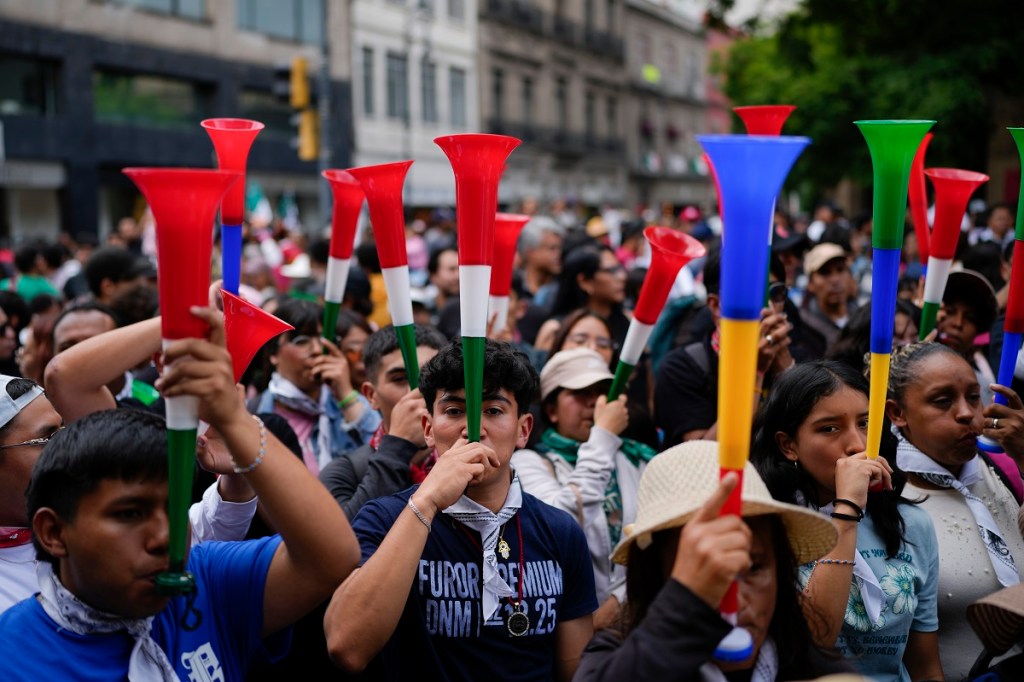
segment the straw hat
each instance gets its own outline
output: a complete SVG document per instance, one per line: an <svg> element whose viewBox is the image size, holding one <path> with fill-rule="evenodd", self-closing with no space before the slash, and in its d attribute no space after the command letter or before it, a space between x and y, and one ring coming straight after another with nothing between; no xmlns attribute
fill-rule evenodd
<svg viewBox="0 0 1024 682"><path fill-rule="evenodd" d="M612 561L626 565L630 547L635 541L642 550L649 546L654 531L683 526L711 496L718 486L719 476L718 442L710 441L688 441L659 454L646 467L639 484L636 521L623 529L623 538L612 554ZM815 560L829 552L837 542L837 531L829 519L809 509L775 501L753 467L748 463L744 470L742 493L742 513L744 517L777 514L783 521L791 547L799 564Z"/></svg>
<svg viewBox="0 0 1024 682"><path fill-rule="evenodd" d="M1000 655L1024 638L1024 584L1019 584L1000 590L980 599L967 607L967 619L987 650L994 655Z"/></svg>

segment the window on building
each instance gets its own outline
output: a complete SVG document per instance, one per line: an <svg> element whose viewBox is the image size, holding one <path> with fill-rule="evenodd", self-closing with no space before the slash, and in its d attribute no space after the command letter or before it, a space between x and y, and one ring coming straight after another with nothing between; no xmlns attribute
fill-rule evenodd
<svg viewBox="0 0 1024 682"><path fill-rule="evenodd" d="M637 48L639 57L639 61L641 65L651 64L653 60L650 37L647 33L641 32L636 35Z"/></svg>
<svg viewBox="0 0 1024 682"><path fill-rule="evenodd" d="M98 69L93 72L93 89L94 115L98 121L112 123L130 123L166 127L193 126L197 120L208 117L211 113L212 87L206 87L192 81L153 75L136 74Z"/></svg>
<svg viewBox="0 0 1024 682"><path fill-rule="evenodd" d="M584 28L587 33L593 32L595 25L595 13L594 4L595 0L584 0Z"/></svg>
<svg viewBox="0 0 1024 682"><path fill-rule="evenodd" d="M664 56L663 75L670 77L674 76L677 72L678 66L678 52L675 45L670 42L664 46Z"/></svg>
<svg viewBox="0 0 1024 682"><path fill-rule="evenodd" d="M556 123L559 130L565 132L568 128L568 83L565 77L556 78L555 97Z"/></svg>
<svg viewBox="0 0 1024 682"><path fill-rule="evenodd" d="M374 66L374 50L369 47L362 47L362 83L363 111L366 116L373 116L375 112L375 94L374 79L375 75Z"/></svg>
<svg viewBox="0 0 1024 682"><path fill-rule="evenodd" d="M615 33L615 0L607 0L607 29L609 33Z"/></svg>
<svg viewBox="0 0 1024 682"><path fill-rule="evenodd" d="M237 0L239 27L268 35L277 38L298 42L316 44L320 42L324 28L323 23L324 0Z"/></svg>
<svg viewBox="0 0 1024 682"><path fill-rule="evenodd" d="M594 92L588 91L585 95L585 100L584 104L585 112L585 134L589 137L594 137L596 134L596 98Z"/></svg>
<svg viewBox="0 0 1024 682"><path fill-rule="evenodd" d="M270 91L253 89L242 89L240 100L241 117L261 121L268 132L276 132L290 135L295 133L291 122L293 112L288 103L282 101Z"/></svg>
<svg viewBox="0 0 1024 682"><path fill-rule="evenodd" d="M466 84L467 78L465 70L457 67L451 67L449 71L449 84L450 114L451 125L456 128L461 128L467 126L467 99Z"/></svg>
<svg viewBox="0 0 1024 682"><path fill-rule="evenodd" d="M53 115L59 113L58 96L59 70L58 63L10 55L0 54L0 114L20 114Z"/></svg>
<svg viewBox="0 0 1024 682"><path fill-rule="evenodd" d="M492 82L493 110L495 119L501 121L504 117L505 110L504 91L504 72L500 69L494 69L492 73Z"/></svg>
<svg viewBox="0 0 1024 682"><path fill-rule="evenodd" d="M435 13L435 0L412 0L414 6L421 17L433 17Z"/></svg>
<svg viewBox="0 0 1024 682"><path fill-rule="evenodd" d="M165 13L192 19L202 19L206 18L205 5L205 0L115 0L121 4L131 5L156 12Z"/></svg>
<svg viewBox="0 0 1024 682"><path fill-rule="evenodd" d="M617 138L619 133L618 128L618 124L617 99L613 96L609 96L606 100L605 114L606 122L606 128L608 136L613 138Z"/></svg>
<svg viewBox="0 0 1024 682"><path fill-rule="evenodd" d="M437 91L436 64L425 59L421 61L421 76L422 118L425 123L437 123L439 120L437 102Z"/></svg>
<svg viewBox="0 0 1024 682"><path fill-rule="evenodd" d="M408 115L408 57L404 54L389 53L387 54L386 67L387 101L387 117L405 120Z"/></svg>
<svg viewBox="0 0 1024 682"><path fill-rule="evenodd" d="M465 0L448 0L448 17L457 21L464 21L466 13L465 6Z"/></svg>
<svg viewBox="0 0 1024 682"><path fill-rule="evenodd" d="M523 122L526 127L533 126L533 110L534 106L533 99L533 80L529 77L524 77L522 84L522 110Z"/></svg>

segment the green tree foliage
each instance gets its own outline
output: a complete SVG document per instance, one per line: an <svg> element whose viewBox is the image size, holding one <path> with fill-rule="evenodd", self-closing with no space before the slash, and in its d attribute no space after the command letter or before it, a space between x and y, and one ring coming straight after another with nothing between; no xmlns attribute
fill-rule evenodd
<svg viewBox="0 0 1024 682"><path fill-rule="evenodd" d="M928 157L928 166L948 165L978 170L986 169L988 144L997 124L992 108L994 94L1019 95L1024 85L1024 53L1014 41L1024 26L1023 0L806 0L794 13L781 19L770 31L758 30L734 43L723 66L726 93L735 104L787 103L799 106L786 125L785 133L808 135L814 140L794 169L793 179L819 188L831 186L844 176L869 184L871 169L867 147L852 121L860 119L924 118L937 120ZM715 0L710 11L710 24L731 6L733 0ZM736 118L735 129L742 132L742 126Z"/></svg>

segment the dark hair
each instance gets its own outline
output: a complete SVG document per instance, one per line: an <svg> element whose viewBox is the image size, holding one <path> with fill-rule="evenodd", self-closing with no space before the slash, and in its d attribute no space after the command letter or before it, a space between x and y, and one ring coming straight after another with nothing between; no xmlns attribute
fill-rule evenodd
<svg viewBox="0 0 1024 682"><path fill-rule="evenodd" d="M558 290L552 310L554 316L563 316L574 310L588 305L590 297L579 285L578 278L580 274L586 279L593 279L600 267L601 255L606 251L614 255L614 251L606 245L600 244L589 244L585 246L569 251L563 260L562 271L559 277L559 283ZM620 308L622 304L617 304L613 307Z"/></svg>
<svg viewBox="0 0 1024 682"><path fill-rule="evenodd" d="M865 359L870 350L871 322L871 308L868 304L857 310L850 318L848 324L841 330L837 339L826 353L826 359L835 360L849 366L858 372L863 372L866 365ZM896 313L902 313L908 316L917 326L920 322L920 309L904 299L896 299Z"/></svg>
<svg viewBox="0 0 1024 682"><path fill-rule="evenodd" d="M537 398L539 391L539 377L526 355L510 344L486 339L484 362L483 395L492 395L503 389L510 391L515 396L519 417L526 413L531 403ZM456 339L442 348L439 353L421 368L419 388L425 400L428 411L432 411L438 391L451 391L465 388L465 382L461 339Z"/></svg>
<svg viewBox="0 0 1024 682"><path fill-rule="evenodd" d="M23 244L16 249L14 255L14 264L17 270L21 273L27 273L35 269L37 259L41 254L41 250L42 246L41 242L35 241L29 243Z"/></svg>
<svg viewBox="0 0 1024 682"><path fill-rule="evenodd" d="M340 308L338 318L335 330L336 336L339 341L349 334L353 329L357 328L362 330L368 334L372 334L373 330L367 321L364 315L356 311L345 308Z"/></svg>
<svg viewBox="0 0 1024 682"><path fill-rule="evenodd" d="M275 353L279 345L280 341L284 334L288 334L292 337L300 335L319 336L323 313L322 308L314 302L298 298L284 297L274 312L275 316L294 327L293 331L281 333L269 346Z"/></svg>
<svg viewBox="0 0 1024 682"><path fill-rule="evenodd" d="M10 398L16 400L38 385L36 382L25 378L13 378L7 384L5 388ZM17 422L20 412L6 424L0 427L0 439Z"/></svg>
<svg viewBox="0 0 1024 682"><path fill-rule="evenodd" d="M375 243L371 242L364 242L355 248L355 255L358 263L364 272L368 273L379 273L382 271L378 254Z"/></svg>
<svg viewBox="0 0 1024 682"><path fill-rule="evenodd" d="M975 271L984 277L993 287L998 292L1006 283L1001 274L1001 267L1003 260L1003 251L1001 246L991 241L982 241L967 249L963 256L962 261L964 269Z"/></svg>
<svg viewBox="0 0 1024 682"><path fill-rule="evenodd" d="M721 270L721 252L720 248L713 248L708 251L703 268L703 283L707 294L719 295Z"/></svg>
<svg viewBox="0 0 1024 682"><path fill-rule="evenodd" d="M54 322L53 327L53 331L57 328L64 318L72 314L78 313L97 312L107 316L113 321L115 328L120 326L120 321L114 310L107 306L96 301L88 300L70 304L63 309Z"/></svg>
<svg viewBox="0 0 1024 682"><path fill-rule="evenodd" d="M893 352L891 358L887 397L895 401L899 406L904 407L906 389L920 378L915 370L918 364L931 356L945 354L959 359L967 363L961 355L954 350L938 342L920 342L903 347Z"/></svg>
<svg viewBox="0 0 1024 682"><path fill-rule="evenodd" d="M0 291L0 308L8 317L11 324L15 326L15 329L19 332L29 323L31 316L29 305L22 297L13 291L8 290Z"/></svg>
<svg viewBox="0 0 1024 682"><path fill-rule="evenodd" d="M308 245L307 252L312 263L324 265L328 263L329 259L330 241L324 238L316 238Z"/></svg>
<svg viewBox="0 0 1024 682"><path fill-rule="evenodd" d="M126 249L118 247L104 247L97 250L90 256L83 269L89 288L93 295L97 297L101 295L101 286L104 279L108 279L115 283L135 278L141 274L144 266L136 255Z"/></svg>
<svg viewBox="0 0 1024 682"><path fill-rule="evenodd" d="M750 459L774 498L784 502L795 503L799 494L813 507L825 503L817 499L816 483L803 467L795 466L784 457L776 441L775 434L781 431L792 439L820 400L836 393L845 387L861 393L867 398L869 391L868 383L861 374L847 365L833 361L826 360L799 364L779 377L755 420ZM905 474L897 468L894 457L886 457L892 469L893 491L869 492L866 513L870 514L876 530L885 544L887 554L891 559L905 541L905 523L897 507L900 502L910 502L899 497L906 482Z"/></svg>
<svg viewBox="0 0 1024 682"><path fill-rule="evenodd" d="M168 474L166 453L167 439L164 420L151 412L130 409L113 409L91 414L76 421L56 433L44 448L34 467L27 493L28 518L32 519L40 508L51 508L66 522L75 520L81 499L96 489L104 480L139 481L166 481ZM38 558L56 565L57 561L34 539Z"/></svg>
<svg viewBox="0 0 1024 682"><path fill-rule="evenodd" d="M795 678L819 677L813 670L815 657L807 657L808 652L816 648L809 626L803 596L798 589L798 566L782 521L778 514L761 517L769 521L776 568L776 592L775 609L769 625L768 634L776 644L780 672L784 674L793 670L806 671L811 674L797 674ZM627 634L640 625L668 579L664 569L664 557L666 552L677 549L681 531L680 527L654 532L652 544L642 551L636 542L630 547L626 580L627 595L624 629ZM831 654L819 648L820 657L829 658ZM784 679L795 679L788 675Z"/></svg>
<svg viewBox="0 0 1024 682"><path fill-rule="evenodd" d="M30 315L34 315L46 312L55 306L61 307L62 303L61 299L51 294L45 293L38 293L29 302L29 307Z"/></svg>
<svg viewBox="0 0 1024 682"><path fill-rule="evenodd" d="M441 255L446 252L453 252L458 255L457 249L451 245L445 245L440 248L433 250L430 254L428 262L428 274L432 276L437 272Z"/></svg>
<svg viewBox="0 0 1024 682"><path fill-rule="evenodd" d="M366 341L363 347L362 358L365 368L367 380L376 385L382 357L400 349L398 335L393 325L389 325L373 333ZM416 347L422 346L439 350L448 343L447 338L433 327L415 324L414 329Z"/></svg>

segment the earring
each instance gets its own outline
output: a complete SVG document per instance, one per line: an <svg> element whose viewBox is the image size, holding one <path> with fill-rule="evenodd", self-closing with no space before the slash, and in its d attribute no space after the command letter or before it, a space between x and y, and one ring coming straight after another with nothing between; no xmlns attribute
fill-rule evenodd
<svg viewBox="0 0 1024 682"><path fill-rule="evenodd" d="M793 459L793 465L794 469L799 469L799 464L798 460Z"/></svg>

